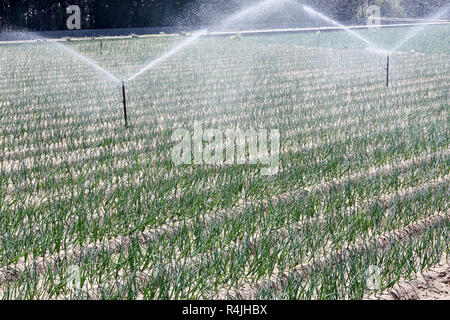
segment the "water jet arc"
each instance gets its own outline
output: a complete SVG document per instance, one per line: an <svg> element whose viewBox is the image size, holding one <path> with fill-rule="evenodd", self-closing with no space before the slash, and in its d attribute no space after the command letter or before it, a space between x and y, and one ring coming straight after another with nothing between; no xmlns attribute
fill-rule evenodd
<svg viewBox="0 0 450 320"><path fill-rule="evenodd" d="M77 51L56 41L52 42L56 47L64 51L76 60L82 62L88 66L102 74L109 80L117 84L121 82L118 77L117 77L94 61Z"/></svg>
<svg viewBox="0 0 450 320"><path fill-rule="evenodd" d="M303 8L306 12L312 16L316 16L327 22L328 22L343 29L354 37L364 42L371 47L376 47L374 44L362 36L358 33L354 31L334 20L317 11L310 7L305 5Z"/></svg>
<svg viewBox="0 0 450 320"><path fill-rule="evenodd" d="M227 18L223 20L216 26L223 28L232 25L233 22L243 18L255 12L261 11L266 11L270 12L271 7L274 5L293 4L298 5L295 0L266 0L258 3L252 6L239 11L231 15ZM128 78L127 82L135 79L158 65L193 43L208 32L207 28L195 33L191 37L160 57L153 60L147 63L148 64L135 74Z"/></svg>

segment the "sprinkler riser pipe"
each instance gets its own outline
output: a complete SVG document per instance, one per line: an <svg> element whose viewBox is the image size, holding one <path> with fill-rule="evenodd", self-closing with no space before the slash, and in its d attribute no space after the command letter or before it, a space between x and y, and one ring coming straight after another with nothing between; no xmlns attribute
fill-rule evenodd
<svg viewBox="0 0 450 320"><path fill-rule="evenodd" d="M390 66L390 57L388 53L387 58L386 73L386 86L389 87L389 82L390 78L389 80Z"/></svg>
<svg viewBox="0 0 450 320"><path fill-rule="evenodd" d="M127 114L126 96L125 84L126 83L122 82L122 86L123 104L124 117L125 123L125 127L128 127Z"/></svg>

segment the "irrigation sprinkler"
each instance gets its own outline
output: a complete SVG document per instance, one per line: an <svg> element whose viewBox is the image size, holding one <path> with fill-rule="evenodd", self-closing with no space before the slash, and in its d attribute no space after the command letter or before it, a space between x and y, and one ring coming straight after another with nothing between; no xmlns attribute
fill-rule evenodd
<svg viewBox="0 0 450 320"><path fill-rule="evenodd" d="M100 43L100 54L102 54L103 50L103 41L101 38Z"/></svg>
<svg viewBox="0 0 450 320"><path fill-rule="evenodd" d="M389 75L390 69L389 71L390 67L390 57L388 52L387 57L386 72L386 86L389 87Z"/></svg>
<svg viewBox="0 0 450 320"><path fill-rule="evenodd" d="M321 33L320 29L317 33L317 47L320 47L320 37Z"/></svg>
<svg viewBox="0 0 450 320"><path fill-rule="evenodd" d="M126 98L126 93L124 80L123 82L122 80L122 87L123 103L124 117L125 123L125 127L128 127L127 116Z"/></svg>

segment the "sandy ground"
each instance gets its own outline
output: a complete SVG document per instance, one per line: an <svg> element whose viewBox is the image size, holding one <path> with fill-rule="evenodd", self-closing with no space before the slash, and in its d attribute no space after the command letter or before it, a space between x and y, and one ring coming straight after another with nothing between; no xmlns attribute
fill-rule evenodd
<svg viewBox="0 0 450 320"><path fill-rule="evenodd" d="M446 260L446 262L435 267L417 276L416 278L408 280L402 280L393 286L394 287L381 294L369 299L392 300L450 300L450 262Z"/></svg>

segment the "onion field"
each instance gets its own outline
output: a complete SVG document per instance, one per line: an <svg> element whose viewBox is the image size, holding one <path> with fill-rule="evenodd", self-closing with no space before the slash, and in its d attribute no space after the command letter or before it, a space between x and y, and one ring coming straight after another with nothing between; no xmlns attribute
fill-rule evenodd
<svg viewBox="0 0 450 320"><path fill-rule="evenodd" d="M128 127L124 126L121 87L65 49L80 53L121 79L127 80L144 66L183 40L183 36L164 36L60 42L0 43L0 299L364 299L390 289L397 281L449 260L449 204L450 158L449 141L450 25L431 27L427 33L391 55L390 87L386 87L386 58L356 45L342 31L323 32L319 44L314 33L225 37L203 37L127 84ZM173 131L181 127L191 132L197 121L206 129L278 129L280 133L279 167L276 175L261 175L264 164L175 164L171 159ZM371 36L388 41L395 31L387 29ZM368 286L368 269L376 269L375 287Z"/></svg>

